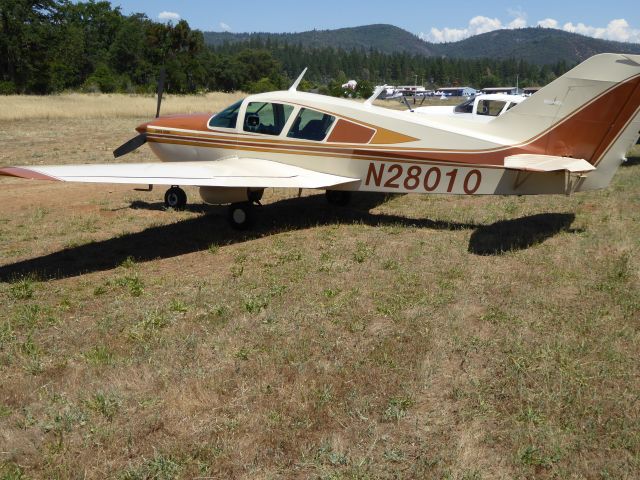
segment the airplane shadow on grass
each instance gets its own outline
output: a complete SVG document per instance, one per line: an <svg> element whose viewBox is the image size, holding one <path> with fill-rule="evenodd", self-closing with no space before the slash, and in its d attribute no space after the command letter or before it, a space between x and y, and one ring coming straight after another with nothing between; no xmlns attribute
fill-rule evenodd
<svg viewBox="0 0 640 480"><path fill-rule="evenodd" d="M173 257L207 249L212 245L222 245L243 242L284 231L298 230L320 225L360 223L372 226L394 225L437 230L474 230L469 241L469 252L480 255L496 255L506 251L524 249L541 242L562 231L569 231L575 215L565 213L540 214L484 225L407 218L395 215L369 213L388 198L383 194L355 195L351 206L342 208L327 206L323 194L284 200L258 208L256 226L249 232L237 232L230 227L220 213L226 214L226 209L197 204L186 207L193 212L212 214L161 226L148 228L142 231L66 249L40 257L0 266L0 281L12 281L29 275L42 279L71 277L87 273L112 269L116 267L130 256L139 262ZM163 209L162 203L152 204L136 201L130 207L157 210Z"/></svg>

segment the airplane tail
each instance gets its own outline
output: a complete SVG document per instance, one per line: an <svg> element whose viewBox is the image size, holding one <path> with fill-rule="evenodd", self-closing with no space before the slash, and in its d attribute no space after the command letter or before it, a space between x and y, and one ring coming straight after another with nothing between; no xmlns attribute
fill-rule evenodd
<svg viewBox="0 0 640 480"><path fill-rule="evenodd" d="M516 142L524 138L528 140L521 144L521 153L583 159L597 168L581 180L576 190L589 190L607 187L617 169L624 160L627 152L636 142L640 133L640 55L600 54L590 58L543 88L526 100L490 123ZM531 132L537 132L532 138Z"/></svg>

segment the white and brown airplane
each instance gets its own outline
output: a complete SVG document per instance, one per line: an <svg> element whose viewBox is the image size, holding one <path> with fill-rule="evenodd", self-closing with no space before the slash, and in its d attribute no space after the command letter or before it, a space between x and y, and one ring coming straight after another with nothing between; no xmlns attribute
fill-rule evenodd
<svg viewBox="0 0 640 480"><path fill-rule="evenodd" d="M161 161L153 163L40 166L0 168L0 174L30 179L82 182L169 185L165 198L166 207L183 208L187 197L179 185L198 186L201 198L209 204L230 204L229 219L235 228L245 228L251 220L253 205L259 201L265 188L324 189L331 203L347 203L351 191L477 195L567 194L606 187L640 133L640 55L600 54L589 59L489 122L479 122L459 116L428 115L407 111L395 111L372 105L373 97L364 103L296 91L302 74L289 90L249 96L216 114L159 117L136 128L140 134L114 151L116 157L127 153L147 143Z"/></svg>

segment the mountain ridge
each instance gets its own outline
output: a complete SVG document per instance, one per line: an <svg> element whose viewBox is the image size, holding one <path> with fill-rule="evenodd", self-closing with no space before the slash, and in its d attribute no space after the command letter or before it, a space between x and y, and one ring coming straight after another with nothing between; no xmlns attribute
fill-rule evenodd
<svg viewBox="0 0 640 480"><path fill-rule="evenodd" d="M247 33L215 32L203 32L206 43L213 46L220 46L225 42L234 43L248 41L254 38L277 40L291 44L300 44L308 48L321 48L329 46L346 49L358 48L373 49L383 53L390 53L416 51L427 56L433 56L434 52L429 49L429 43L422 40L417 36L396 26L385 24L368 25L335 29L320 30L316 29L302 32L290 33L257 32Z"/></svg>
<svg viewBox="0 0 640 480"><path fill-rule="evenodd" d="M227 43L247 42L256 39L271 42L297 44L310 49L332 47L347 50L357 49L372 50L387 54L400 53L413 53L420 56L468 59L485 58L509 59L514 58L539 65L552 64L561 61L571 64L578 63L598 53L617 53L640 54L640 44L621 42L599 39L561 30L537 27L531 27L519 29L497 30L473 36L457 42L443 43L430 43L407 31L389 24L375 24L355 27L349 27L331 30L314 30L296 33L280 33L258 32L251 33L203 32L206 43L217 48Z"/></svg>

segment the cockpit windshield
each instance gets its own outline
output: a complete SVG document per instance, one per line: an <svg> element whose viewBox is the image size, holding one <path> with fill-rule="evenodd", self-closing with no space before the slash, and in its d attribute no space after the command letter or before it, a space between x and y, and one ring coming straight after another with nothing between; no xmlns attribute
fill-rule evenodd
<svg viewBox="0 0 640 480"><path fill-rule="evenodd" d="M473 108L475 99L473 98L472 98L458 105L454 108L454 112L457 113L473 113Z"/></svg>
<svg viewBox="0 0 640 480"><path fill-rule="evenodd" d="M209 122L209 127L230 128L235 128L236 126L239 109L242 104L243 100L240 100L212 117Z"/></svg>

